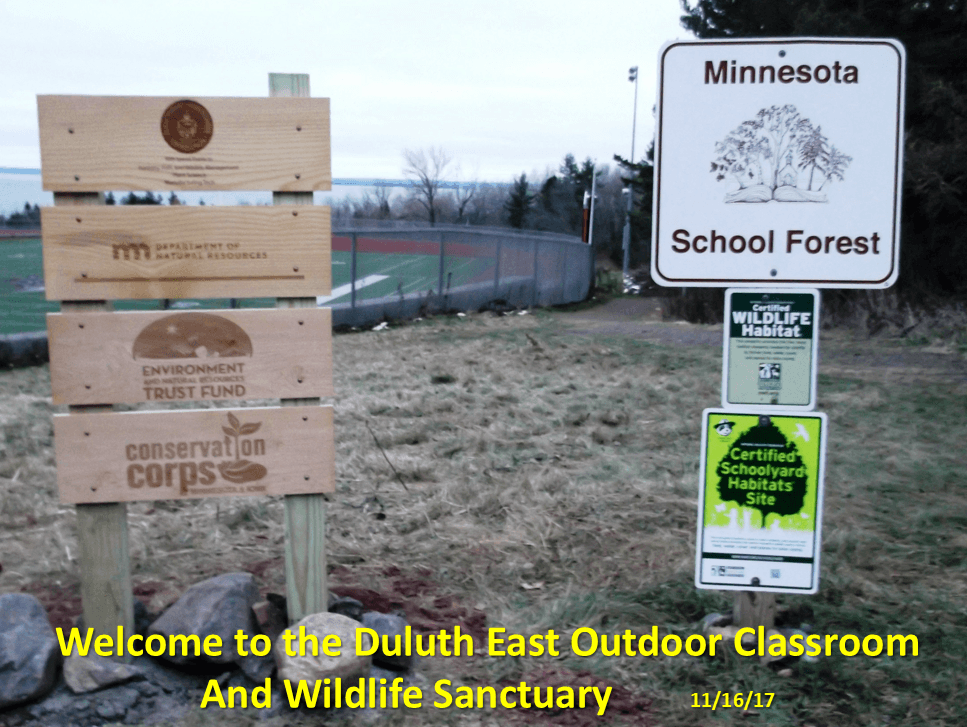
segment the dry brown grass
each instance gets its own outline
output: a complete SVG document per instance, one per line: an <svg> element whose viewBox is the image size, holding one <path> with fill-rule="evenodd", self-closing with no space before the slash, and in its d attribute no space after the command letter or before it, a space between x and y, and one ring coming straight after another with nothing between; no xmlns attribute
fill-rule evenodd
<svg viewBox="0 0 967 727"><path fill-rule="evenodd" d="M372 590L425 624L459 623L506 627L510 632L569 631L586 624L607 632L660 630L686 633L708 611L728 608L729 599L692 587L700 411L719 402L720 350L715 346L663 347L629 336L571 333L565 313L498 317L481 313L335 337L337 488L327 511L331 587ZM934 401L934 384L908 383L899 391L880 381L825 377L820 400L836 434L829 452L823 586L819 597L781 600L790 620L809 621L820 631L878 633L913 630L937 660L965 653L936 641L938 624L965 642L963 539L938 540L951 526L967 523L962 494L965 384L951 381ZM883 664L833 658L784 680L748 661L682 658L576 658L565 648L560 659L425 659L419 669L431 683L439 678L491 684L548 670L588 671L653 702L646 724L706 725L711 714L688 707L693 691L779 691L774 708L758 718L762 723L836 725L869 724L954 724L963 707L938 707L938 695L963 686L963 677L922 673L915 660ZM57 504L46 368L0 372L0 493L0 591L76 586L79 578L73 508ZM229 570L252 569L266 591L282 592L282 501L270 497L131 504L128 508L134 580L159 606L194 581ZM428 710L391 717L404 724L506 724L503 714ZM912 498L918 489L930 495L899 519L895 499ZM612 712L587 724L642 724ZM828 346L845 357L856 342L846 338ZM211 714L190 723L218 724ZM718 713L727 724L738 715Z"/></svg>

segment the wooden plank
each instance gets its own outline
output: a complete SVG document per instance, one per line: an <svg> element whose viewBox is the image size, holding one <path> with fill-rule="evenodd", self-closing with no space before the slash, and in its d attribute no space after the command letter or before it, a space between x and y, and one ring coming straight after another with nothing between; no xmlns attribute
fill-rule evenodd
<svg viewBox="0 0 967 727"><path fill-rule="evenodd" d="M62 503L83 503L195 498L201 497L302 494L334 491L335 482L332 407L281 407L54 415L56 474Z"/></svg>
<svg viewBox="0 0 967 727"><path fill-rule="evenodd" d="M314 191L331 189L329 100L324 98L222 98L66 96L40 95L38 103L43 188L47 190L80 191L119 190L170 190L181 191L250 190Z"/></svg>
<svg viewBox="0 0 967 727"><path fill-rule="evenodd" d="M743 628L756 628L761 625L768 629L773 628L775 623L776 601L775 594L770 592L736 591L734 599L733 614L733 625Z"/></svg>
<svg viewBox="0 0 967 727"><path fill-rule="evenodd" d="M134 617L128 534L125 503L110 502L96 505L78 505L76 509L81 580L81 597L84 623L98 635L116 633L116 626L123 626L127 633L134 632ZM54 204L60 206L84 207L87 212L91 206L104 205L104 193L70 193L54 192ZM78 315L91 315L111 310L113 304L103 301L62 302L61 307L63 311ZM111 411L110 405L70 407L72 413L93 413Z"/></svg>
<svg viewBox="0 0 967 727"><path fill-rule="evenodd" d="M111 206L83 211L50 208L41 210L46 294L49 300L257 297L286 294L305 296L328 295L331 288L331 221L329 207L265 207Z"/></svg>
<svg viewBox="0 0 967 727"><path fill-rule="evenodd" d="M255 309L244 310L137 312L90 314L49 314L47 318L53 404L132 403L158 401L242 400L301 396L333 396L331 312L327 307L297 310Z"/></svg>
<svg viewBox="0 0 967 727"><path fill-rule="evenodd" d="M285 518L286 526L285 561L287 606L289 620L292 625L309 614L326 611L328 607L327 573L325 541L326 527L326 503L324 495L288 495L285 499ZM310 93L308 74L269 74L269 92L271 97L308 97ZM276 205L298 204L312 205L312 195L300 192L274 191L272 202ZM277 307L299 309L315 307L315 301L308 298L289 297L277 299ZM282 406L318 405L318 399L282 399ZM299 295L293 292L286 295Z"/></svg>
<svg viewBox="0 0 967 727"><path fill-rule="evenodd" d="M291 625L308 615L326 611L328 607L326 537L327 499L320 494L288 495L284 498L285 510L285 565L287 613Z"/></svg>

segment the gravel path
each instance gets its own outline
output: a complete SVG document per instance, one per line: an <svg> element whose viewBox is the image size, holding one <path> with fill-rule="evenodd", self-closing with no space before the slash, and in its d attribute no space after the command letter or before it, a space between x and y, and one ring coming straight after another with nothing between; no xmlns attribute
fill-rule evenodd
<svg viewBox="0 0 967 727"><path fill-rule="evenodd" d="M881 337L870 338L847 330L823 330L820 335L820 373L841 376L870 376L890 381L919 380L967 383L967 356L940 342L927 346L912 345L905 339ZM722 346L722 326L689 324L685 322L662 320L662 298L618 298L597 307L572 313L557 313L558 319L569 327L572 335L630 336L666 345L687 346L691 345Z"/></svg>

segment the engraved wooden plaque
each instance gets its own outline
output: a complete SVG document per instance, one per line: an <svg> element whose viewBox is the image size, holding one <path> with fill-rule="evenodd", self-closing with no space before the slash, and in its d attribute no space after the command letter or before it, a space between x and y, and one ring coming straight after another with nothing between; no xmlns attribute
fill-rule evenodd
<svg viewBox="0 0 967 727"><path fill-rule="evenodd" d="M40 136L43 189L56 191L151 190L197 191L230 190L326 191L331 189L329 98L216 98L52 96L37 96Z"/></svg>
<svg viewBox="0 0 967 727"><path fill-rule="evenodd" d="M47 318L53 404L86 405L90 404L313 397L332 396L332 341L330 308L312 309L277 309L49 314Z"/></svg>
<svg viewBox="0 0 967 727"><path fill-rule="evenodd" d="M229 496L303 494L335 491L333 416L332 406L288 407L54 415L57 480L62 503L91 503Z"/></svg>
<svg viewBox="0 0 967 727"><path fill-rule="evenodd" d="M46 293L47 300L167 299L329 295L331 282L330 246L331 222L329 207L293 206L267 207L108 206L93 208L45 208L41 211Z"/></svg>

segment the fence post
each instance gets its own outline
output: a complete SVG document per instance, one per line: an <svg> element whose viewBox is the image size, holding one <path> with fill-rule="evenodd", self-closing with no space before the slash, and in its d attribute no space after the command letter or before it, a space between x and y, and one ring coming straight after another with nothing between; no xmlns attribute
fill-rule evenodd
<svg viewBox="0 0 967 727"><path fill-rule="evenodd" d="M355 310L356 304L356 290L357 268L357 234L354 230L351 234L351 309Z"/></svg>
<svg viewBox="0 0 967 727"><path fill-rule="evenodd" d="M439 251L439 268L438 291L438 295L439 299L443 299L444 291L445 250L444 233L440 232Z"/></svg>
<svg viewBox="0 0 967 727"><path fill-rule="evenodd" d="M560 285L561 292L559 297L561 302L572 302L565 299L567 295L567 289L566 282L568 265L567 264L568 251L563 243L559 245L559 253L561 258Z"/></svg>
<svg viewBox="0 0 967 727"><path fill-rule="evenodd" d="M498 296L500 275L500 267L502 251L502 237L498 237L497 242L497 247L495 259L494 293L495 297Z"/></svg>
<svg viewBox="0 0 967 727"><path fill-rule="evenodd" d="M538 253L539 247L539 241L535 239L534 242L533 278L533 300L532 307L536 307L539 303L538 286L538 265L539 257Z"/></svg>

